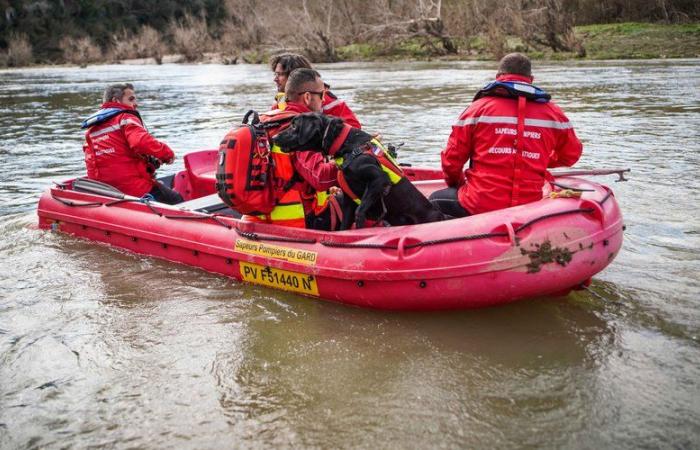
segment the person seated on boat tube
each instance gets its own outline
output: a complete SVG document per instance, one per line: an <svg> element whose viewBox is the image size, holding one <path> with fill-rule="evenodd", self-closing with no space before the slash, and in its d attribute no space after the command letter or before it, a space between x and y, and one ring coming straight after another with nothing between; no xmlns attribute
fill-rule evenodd
<svg viewBox="0 0 700 450"><path fill-rule="evenodd" d="M180 194L155 179L155 169L162 163L171 164L175 158L174 152L165 144L152 137L146 129L137 108L136 94L133 85L129 83L120 83L107 86L104 92L102 108L82 123L82 128L87 129L83 147L88 178L107 183L128 195L139 197L149 194L157 201L170 204L174 204L184 201Z"/></svg>
<svg viewBox="0 0 700 450"><path fill-rule="evenodd" d="M431 201L446 214L459 218L541 200L548 167L570 166L577 162L582 152L582 145L575 133L572 125L561 109L550 100L550 95L532 84L531 62L527 56L512 52L501 59L495 81L488 84L476 94L474 100L454 124L445 149L441 154L442 167L448 188L434 192L430 197ZM468 168L462 171L468 160Z"/></svg>
<svg viewBox="0 0 700 450"><path fill-rule="evenodd" d="M332 229L340 213L336 200L326 192L337 186L338 169L335 163L326 161L321 153L309 151L299 151L292 153L284 153L274 144L271 152L275 163L274 176L281 180L286 189L277 201L278 205L269 214L260 216L244 216L244 220L249 220L295 227L328 230ZM300 68L293 71L286 82L286 105L284 110L276 109L260 115L260 120L269 124L275 122L278 126L267 128L270 139L290 125L293 116L309 112L321 112L326 92L323 81L317 71L307 68Z"/></svg>
<svg viewBox="0 0 700 450"><path fill-rule="evenodd" d="M273 56L270 60L270 67L274 75L273 79L278 91L275 97L275 101L271 109L277 109L284 110L287 102L285 96L286 85L289 75L296 69L302 68L313 69L312 65L307 58L302 55L289 53L286 53ZM361 128L361 124L353 112L346 103L331 92L328 84L324 83L325 94L322 103L322 108L321 112L328 115L340 118L349 125L356 128Z"/></svg>

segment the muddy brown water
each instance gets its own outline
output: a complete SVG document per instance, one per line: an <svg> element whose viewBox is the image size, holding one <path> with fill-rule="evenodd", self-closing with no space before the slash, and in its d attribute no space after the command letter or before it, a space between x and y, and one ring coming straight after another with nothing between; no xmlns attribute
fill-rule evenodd
<svg viewBox="0 0 700 450"><path fill-rule="evenodd" d="M700 448L700 213L700 144L700 60L535 64L537 83L549 90L568 114L586 148L577 168L632 168L628 183L613 183L614 176L601 179L614 189L628 225L622 250L612 265L594 279L592 290L554 299L538 299L492 309L425 314L380 312L341 306L237 282L188 267L138 256L35 229L38 196L49 183L83 174L80 122L96 108L104 84L125 79L135 83L147 127L174 148L180 159L163 174L179 170L186 151L215 147L229 125L250 108L266 110L274 88L266 66L174 65L0 70L0 448L517 448ZM382 133L385 141L406 142L399 159L412 164L436 166L451 125L474 93L495 71L491 63L357 63L319 66L335 93L349 102L367 129Z"/></svg>

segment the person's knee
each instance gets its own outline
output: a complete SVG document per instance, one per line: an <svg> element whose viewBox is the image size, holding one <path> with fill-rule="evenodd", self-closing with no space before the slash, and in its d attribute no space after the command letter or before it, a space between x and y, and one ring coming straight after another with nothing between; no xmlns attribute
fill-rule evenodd
<svg viewBox="0 0 700 450"><path fill-rule="evenodd" d="M153 187L150 193L153 195L154 199L159 202L173 205L180 203L184 201L183 197L176 191L166 186L159 182L157 182Z"/></svg>
<svg viewBox="0 0 700 450"><path fill-rule="evenodd" d="M459 202L457 189L453 188L447 188L433 192L429 197L429 200L438 210L447 215L454 217L464 217L470 215L470 214Z"/></svg>

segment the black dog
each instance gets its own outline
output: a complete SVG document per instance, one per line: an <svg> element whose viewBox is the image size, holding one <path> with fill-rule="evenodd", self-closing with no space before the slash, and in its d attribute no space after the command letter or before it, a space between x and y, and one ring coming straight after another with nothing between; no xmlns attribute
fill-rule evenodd
<svg viewBox="0 0 700 450"><path fill-rule="evenodd" d="M344 193L342 205L343 216L341 230L349 229L355 221L358 228L364 227L367 218L377 221L385 220L392 225L405 225L439 221L448 217L437 210L428 200L407 178L403 177L394 185L388 175L383 171L378 159L372 151L368 151L373 137L364 131L344 125L343 120L316 113L307 113L295 117L288 128L273 138L273 142L279 146L286 152L305 150L321 152L334 158L343 158L341 169L347 183L343 188ZM359 207L352 198L360 198Z"/></svg>

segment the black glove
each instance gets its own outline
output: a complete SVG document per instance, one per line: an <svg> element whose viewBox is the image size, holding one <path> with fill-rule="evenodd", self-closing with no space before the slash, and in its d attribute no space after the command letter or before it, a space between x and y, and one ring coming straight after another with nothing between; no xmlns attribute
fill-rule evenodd
<svg viewBox="0 0 700 450"><path fill-rule="evenodd" d="M153 156L149 155L143 157L146 161L146 169L149 174L154 175L155 175L156 170L162 165L161 161L157 158Z"/></svg>

